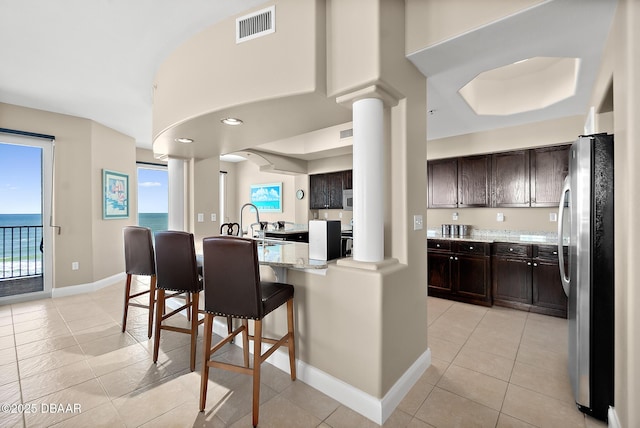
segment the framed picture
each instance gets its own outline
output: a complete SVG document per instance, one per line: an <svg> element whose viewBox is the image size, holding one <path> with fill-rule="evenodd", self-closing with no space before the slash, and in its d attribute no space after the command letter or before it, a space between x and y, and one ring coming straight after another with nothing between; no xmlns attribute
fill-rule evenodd
<svg viewBox="0 0 640 428"><path fill-rule="evenodd" d="M250 201L258 208L259 212L282 212L282 183L257 184L250 186Z"/></svg>
<svg viewBox="0 0 640 428"><path fill-rule="evenodd" d="M128 175L103 169L103 219L120 219L129 217L129 207L128 203L129 183Z"/></svg>

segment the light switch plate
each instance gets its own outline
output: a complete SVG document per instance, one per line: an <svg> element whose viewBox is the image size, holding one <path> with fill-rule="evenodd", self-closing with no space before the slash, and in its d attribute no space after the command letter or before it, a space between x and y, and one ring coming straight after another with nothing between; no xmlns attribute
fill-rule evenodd
<svg viewBox="0 0 640 428"><path fill-rule="evenodd" d="M217 216L216 213L211 213L211 221L214 222L217 220Z"/></svg>
<svg viewBox="0 0 640 428"><path fill-rule="evenodd" d="M555 213L550 213L549 216L549 221L552 222L557 222L557 213L553 212Z"/></svg>
<svg viewBox="0 0 640 428"><path fill-rule="evenodd" d="M422 230L423 228L423 216L421 215L414 215L413 218L413 229L416 230Z"/></svg>
<svg viewBox="0 0 640 428"><path fill-rule="evenodd" d="M200 222L204 222L204 214L202 213L198 213L197 216L197 221Z"/></svg>
<svg viewBox="0 0 640 428"><path fill-rule="evenodd" d="M499 222L503 222L504 220L504 214L502 213L497 213L496 221L497 220Z"/></svg>

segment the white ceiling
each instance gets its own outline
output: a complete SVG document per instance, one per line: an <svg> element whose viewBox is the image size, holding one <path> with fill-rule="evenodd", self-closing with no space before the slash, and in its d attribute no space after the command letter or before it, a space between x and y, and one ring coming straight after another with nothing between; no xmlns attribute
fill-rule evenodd
<svg viewBox="0 0 640 428"><path fill-rule="evenodd" d="M411 55L409 59L427 76L427 110L434 113L428 115L427 138L431 140L445 137L587 113L589 100L601 61L601 57L611 25L617 0L551 0ZM477 115L457 91L481 73L532 57L557 57L580 58L575 95L544 108L511 115Z"/></svg>
<svg viewBox="0 0 640 428"><path fill-rule="evenodd" d="M0 0L0 102L88 118L135 138L139 147L151 148L151 125L152 83L157 69L167 55L191 36L225 18L265 2L261 0L212 1L208 0ZM428 135L430 139L585 113L617 0L553 0L411 55L410 59L428 78L428 110L436 110L428 119ZM482 72L527 58L538 56L560 56L581 58L576 95L542 110L506 116L477 116L456 92L474 77Z"/></svg>

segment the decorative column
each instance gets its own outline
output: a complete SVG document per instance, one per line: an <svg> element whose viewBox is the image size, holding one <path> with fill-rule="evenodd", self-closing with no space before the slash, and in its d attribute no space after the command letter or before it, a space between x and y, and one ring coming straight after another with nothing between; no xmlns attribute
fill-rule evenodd
<svg viewBox="0 0 640 428"><path fill-rule="evenodd" d="M183 159L173 158L168 158L168 195L169 199L168 226L169 230L186 231L185 216L185 205L186 201L185 194L185 162Z"/></svg>
<svg viewBox="0 0 640 428"><path fill-rule="evenodd" d="M364 98L353 102L353 194L354 198L353 215L353 232L354 242L353 257L354 261L371 262L379 262L384 260L384 203L385 199L384 132L384 105L382 100L378 98Z"/></svg>

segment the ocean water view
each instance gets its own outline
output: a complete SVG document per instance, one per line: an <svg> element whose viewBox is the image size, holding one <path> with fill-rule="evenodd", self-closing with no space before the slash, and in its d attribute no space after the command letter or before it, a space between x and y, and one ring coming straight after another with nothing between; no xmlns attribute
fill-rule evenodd
<svg viewBox="0 0 640 428"><path fill-rule="evenodd" d="M153 233L160 231L168 230L168 213L138 213L138 222L140 226L147 227L151 229Z"/></svg>
<svg viewBox="0 0 640 428"><path fill-rule="evenodd" d="M4 279L37 275L42 274L42 253L40 249L42 238L42 216L38 214L0 214L0 279ZM168 229L168 213L138 213L139 226L149 227L153 233Z"/></svg>
<svg viewBox="0 0 640 428"><path fill-rule="evenodd" d="M42 218L40 214L0 214L0 279L42 274L42 254L39 249L42 238Z"/></svg>

